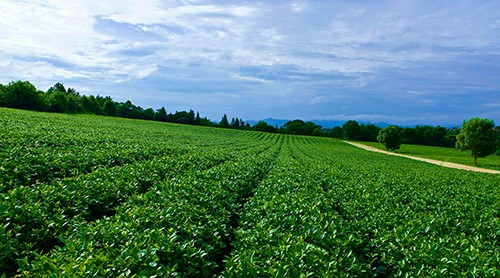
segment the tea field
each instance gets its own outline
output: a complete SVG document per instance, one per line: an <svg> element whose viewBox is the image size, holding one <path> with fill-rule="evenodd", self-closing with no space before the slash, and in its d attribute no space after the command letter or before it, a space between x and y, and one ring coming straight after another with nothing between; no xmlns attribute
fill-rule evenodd
<svg viewBox="0 0 500 278"><path fill-rule="evenodd" d="M52 114L0 108L0 274L6 277L72 277L310 277L465 276L500 277L500 176L445 168L403 158L368 152L333 139L181 125L100 116Z"/></svg>

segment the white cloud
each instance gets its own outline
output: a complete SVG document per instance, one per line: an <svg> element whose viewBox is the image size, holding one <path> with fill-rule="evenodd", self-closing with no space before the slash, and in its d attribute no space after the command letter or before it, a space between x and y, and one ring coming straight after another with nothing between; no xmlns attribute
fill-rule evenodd
<svg viewBox="0 0 500 278"><path fill-rule="evenodd" d="M327 102L331 99L327 96L321 95L323 96L317 96L312 99L308 102L309 105L313 105Z"/></svg>
<svg viewBox="0 0 500 278"><path fill-rule="evenodd" d="M113 75L124 76L126 77L123 79L119 79L115 82L120 83L128 81L133 78L141 79L146 77L152 74L158 70L158 66L155 64L152 64L148 65L128 65L122 68L114 69L109 72Z"/></svg>
<svg viewBox="0 0 500 278"><path fill-rule="evenodd" d="M70 70L66 70L46 62L35 62L17 61L15 62L0 62L0 66L3 72L5 73L0 76L0 83L5 84L9 83L10 81L23 80L34 82L37 86L41 86L40 90L55 83L49 80L71 79L78 78L89 78L89 74L85 72L78 72Z"/></svg>
<svg viewBox="0 0 500 278"><path fill-rule="evenodd" d="M301 12L308 8L308 3L304 2L293 2L291 6L291 10L294 12Z"/></svg>
<svg viewBox="0 0 500 278"><path fill-rule="evenodd" d="M270 81L265 79L249 76L244 76L238 73L234 73L230 76L234 79L240 81L250 82L263 83L270 83Z"/></svg>

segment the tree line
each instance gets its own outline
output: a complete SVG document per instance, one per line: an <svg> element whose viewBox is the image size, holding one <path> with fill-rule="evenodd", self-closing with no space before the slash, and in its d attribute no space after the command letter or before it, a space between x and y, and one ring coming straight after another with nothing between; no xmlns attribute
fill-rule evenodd
<svg viewBox="0 0 500 278"><path fill-rule="evenodd" d="M263 121L258 122L253 128L255 130L269 132L301 135L324 136L347 140L371 142L378 142L377 136L382 128L371 124L361 124L354 120L349 120L341 126L337 126L330 129L325 129L311 122L305 122L301 120L294 120L286 123L281 127L275 127L270 125ZM455 147L456 141L456 136L460 133L460 128L447 128L440 126L432 126L427 125L421 126L399 128L401 137L402 144L412 144L436 146L449 147Z"/></svg>
<svg viewBox="0 0 500 278"><path fill-rule="evenodd" d="M143 108L134 104L130 101L122 102L116 102L109 96L105 97L81 94L73 88L67 88L59 82L49 88L46 92L38 90L28 81L13 81L6 85L0 84L0 106L5 107L30 110L64 113L81 113L110 116L166 122L228 128L253 130L267 132L300 135L323 136L349 140L373 142L378 142L377 137L382 128L371 124L360 124L352 119L340 126L326 129L310 121L305 121L298 119L286 122L283 126L273 126L261 120L252 126L240 118L228 118L226 113L219 122L213 122L205 117L200 117L199 113L193 110L170 113L163 107L156 110L152 108ZM456 147L457 136L460 132L460 128L447 128L439 126L434 127L426 125L421 126L398 128L402 144L412 144L449 147Z"/></svg>
<svg viewBox="0 0 500 278"><path fill-rule="evenodd" d="M76 114L80 113L100 115L167 122L171 122L196 125L217 126L205 117L201 119L200 115L192 110L188 111L177 111L174 113L168 113L164 106L156 110L149 108L145 109L139 106L135 105L130 101L122 102L116 102L110 96L102 97L104 96L83 95L72 88L66 88L62 83L57 83L45 92L36 89L34 85L27 81L15 81L6 85L0 84L0 106L5 107L48 112L67 113L72 113Z"/></svg>

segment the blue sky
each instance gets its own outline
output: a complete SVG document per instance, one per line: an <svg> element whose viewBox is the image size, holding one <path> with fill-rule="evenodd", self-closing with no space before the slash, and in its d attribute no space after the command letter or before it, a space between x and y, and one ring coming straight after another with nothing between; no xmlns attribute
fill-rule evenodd
<svg viewBox="0 0 500 278"><path fill-rule="evenodd" d="M58 81L85 94L111 95L116 101L130 100L141 107L166 108L169 112L192 109L213 120L219 120L223 114L248 120L267 118L378 121L400 124L458 124L471 117L491 118L500 126L500 1L260 1L163 1L147 0L109 1L1 0L0 5L0 84L16 80L28 80L43 91Z"/></svg>

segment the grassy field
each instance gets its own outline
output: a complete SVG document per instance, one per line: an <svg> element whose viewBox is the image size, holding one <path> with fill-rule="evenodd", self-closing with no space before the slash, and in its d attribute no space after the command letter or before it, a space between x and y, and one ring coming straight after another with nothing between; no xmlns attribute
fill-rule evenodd
<svg viewBox="0 0 500 278"><path fill-rule="evenodd" d="M441 147L404 144L399 149L394 152L396 153L432 159L461 164L470 166L474 166L473 156L471 156L470 151L461 151L457 149ZM477 167L500 170L500 156L492 155L484 158L477 158ZM385 151L385 147L381 144L377 142L358 142L360 143L380 149Z"/></svg>
<svg viewBox="0 0 500 278"><path fill-rule="evenodd" d="M334 277L359 276L363 277L460 276L500 277L500 181L498 176L446 168L417 161L365 151L334 139L182 125L96 116L41 113L0 108L0 276L49 277Z"/></svg>

